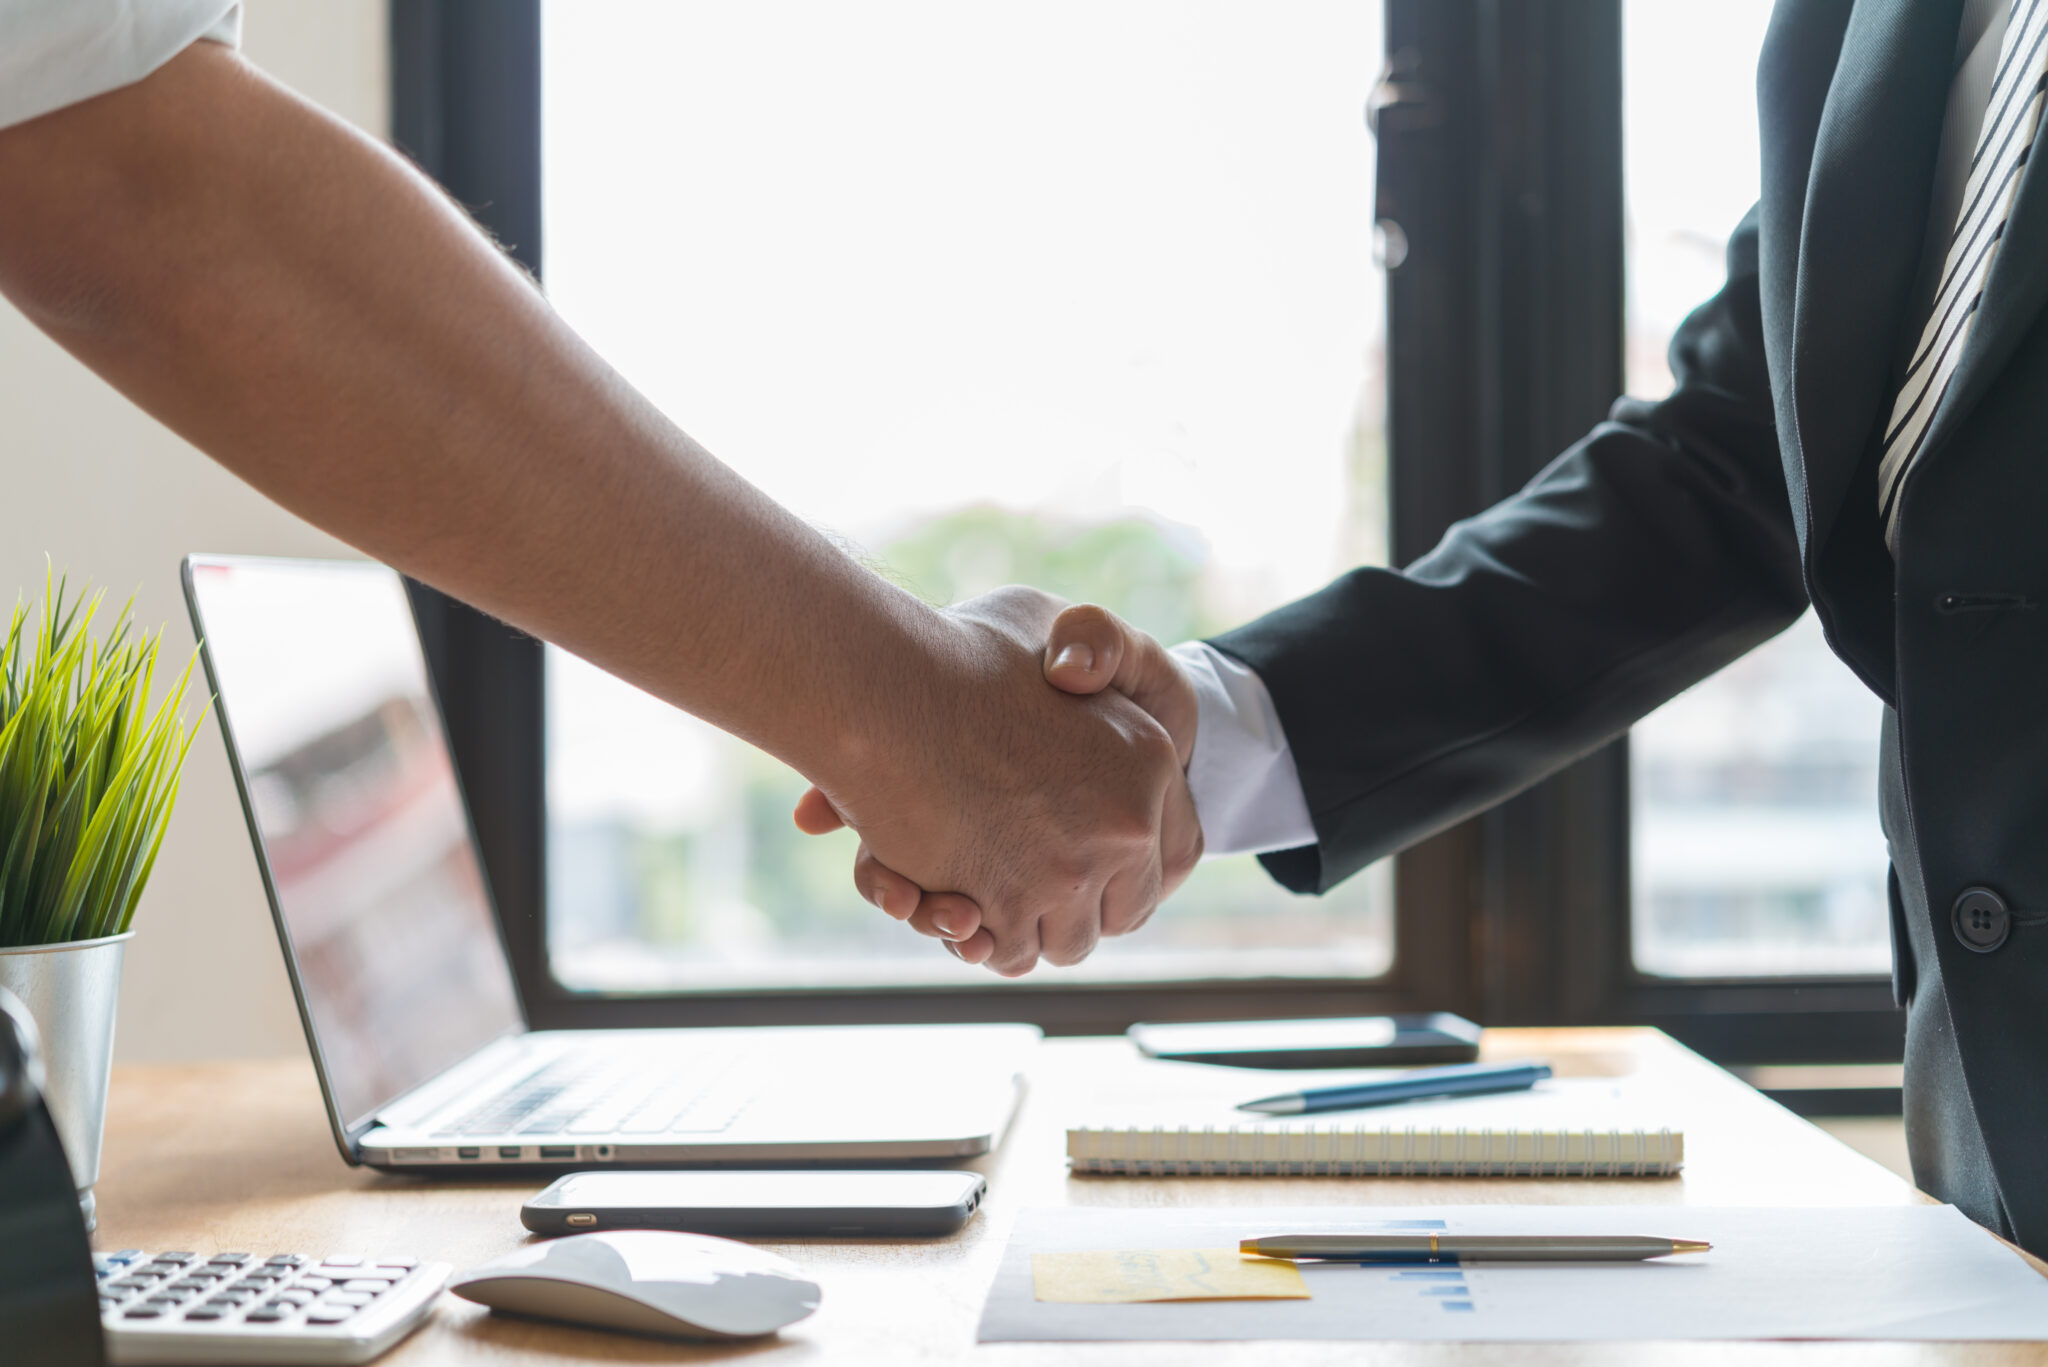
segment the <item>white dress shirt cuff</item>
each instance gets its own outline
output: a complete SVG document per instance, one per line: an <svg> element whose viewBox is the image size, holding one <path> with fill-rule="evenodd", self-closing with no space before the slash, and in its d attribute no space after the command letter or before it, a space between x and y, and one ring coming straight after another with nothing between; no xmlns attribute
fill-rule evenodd
<svg viewBox="0 0 2048 1367"><path fill-rule="evenodd" d="M1264 852L1314 845L1317 840L1291 751L1267 689L1255 671L1202 642L1185 642L1170 651L1195 688L1199 707L1196 740L1186 774L1205 840L1205 857Z"/></svg>

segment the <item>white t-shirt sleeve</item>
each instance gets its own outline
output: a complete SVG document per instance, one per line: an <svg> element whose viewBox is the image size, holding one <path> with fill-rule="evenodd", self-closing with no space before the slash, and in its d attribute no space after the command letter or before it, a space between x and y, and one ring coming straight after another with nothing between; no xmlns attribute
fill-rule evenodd
<svg viewBox="0 0 2048 1367"><path fill-rule="evenodd" d="M202 39L239 47L242 9L239 0L0 0L0 128L17 124L141 80L191 44Z"/></svg>
<svg viewBox="0 0 2048 1367"><path fill-rule="evenodd" d="M1171 652L1193 684L1198 700L1197 732L1187 776L1205 841L1205 857L1282 850L1318 843L1293 757L1268 690L1254 670L1199 641L1174 646Z"/></svg>

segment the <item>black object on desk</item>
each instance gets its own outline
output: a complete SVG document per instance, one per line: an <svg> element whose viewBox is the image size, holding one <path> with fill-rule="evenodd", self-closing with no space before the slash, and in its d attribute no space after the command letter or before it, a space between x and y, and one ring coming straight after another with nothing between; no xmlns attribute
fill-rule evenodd
<svg viewBox="0 0 2048 1367"><path fill-rule="evenodd" d="M1476 1059L1481 1027L1450 1012L1424 1014L1318 1019L1187 1023L1139 1023L1130 1027L1128 1034L1141 1053L1154 1058L1258 1068L1307 1069L1462 1063Z"/></svg>
<svg viewBox="0 0 2048 1367"><path fill-rule="evenodd" d="M41 1093L41 1070L34 1028L25 1009L13 995L0 988L0 1345L34 1345L39 1367L103 1367L104 1353L92 1256L74 1180Z"/></svg>

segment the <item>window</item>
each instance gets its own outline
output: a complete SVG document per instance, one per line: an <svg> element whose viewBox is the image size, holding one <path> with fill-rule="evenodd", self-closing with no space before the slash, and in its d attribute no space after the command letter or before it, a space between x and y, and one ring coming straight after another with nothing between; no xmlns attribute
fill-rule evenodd
<svg viewBox="0 0 2048 1367"><path fill-rule="evenodd" d="M1830 653L1810 612L1786 633L1641 721L1630 734L1634 965L1644 973L1676 978L1883 973L1889 969L1885 843L1877 822L1879 701ZM1753 76L1772 0L1733 0L1708 8L1629 0L1624 10L1628 275L1628 382L1630 393L1656 398L1672 386L1664 358L1671 334L1689 311L1721 288L1726 236L1757 197L1759 176Z"/></svg>
<svg viewBox="0 0 2048 1367"><path fill-rule="evenodd" d="M1373 145L1360 116L1381 58L1379 5L1339 0L1273 7L1149 3L963 7L934 0L679 6L652 0L594 0L542 9L542 202L552 301L637 387L741 473L935 602L1021 581L1108 605L1169 642L1216 632L1387 553L1381 277L1371 261ZM546 659L547 949L552 976L569 989L610 992L874 985L1002 985L946 956L856 898L848 875L855 839L801 837L788 817L804 781L769 758L551 649ZM1207 862L1139 936L1109 942L1083 966L1033 975L1078 981L1380 976L1393 962L1390 876L1377 868L1324 899L1291 897L1246 858Z"/></svg>
<svg viewBox="0 0 2048 1367"><path fill-rule="evenodd" d="M699 5L392 0L394 124L400 142L536 269L568 317L725 460L935 599L1016 579L1107 602L1167 638L1209 632L1317 585L1348 564L1421 555L1451 523L1510 493L1601 418L1621 387L1654 395L1670 329L1721 283L1721 240L1755 196L1753 68L1768 6L1744 0L1702 17L1655 0L1388 0L1375 4L946 7L936 3ZM1148 928L1081 967L1004 984L955 964L850 896L848 842L801 841L788 824L792 774L426 590L419 609L529 1019L540 1027L1028 1018L1056 1031L1118 1031L1133 1020L1453 1009L1491 1024L1655 1023L1724 1062L1898 1059L1902 1032L1883 968L1882 865L1871 796L1875 706L1803 624L1565 771L1318 900L1288 898L1246 859L1208 865ZM1376 213L1390 265L1383 281L1366 260Z"/></svg>

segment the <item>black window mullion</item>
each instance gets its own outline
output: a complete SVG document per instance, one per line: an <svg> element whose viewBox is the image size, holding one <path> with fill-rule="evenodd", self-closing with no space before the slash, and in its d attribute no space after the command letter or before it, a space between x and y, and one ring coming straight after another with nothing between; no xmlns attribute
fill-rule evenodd
<svg viewBox="0 0 2048 1367"><path fill-rule="evenodd" d="M390 12L392 141L457 201L536 279L541 277L540 0L393 0ZM557 996L546 968L544 931L545 841L543 658L540 642L425 585L407 582L524 1008L535 1025L549 1024Z"/></svg>
<svg viewBox="0 0 2048 1367"><path fill-rule="evenodd" d="M1480 283L1471 266L1479 254L1478 213L1480 178L1471 173L1483 141L1475 7L1467 0L1386 0L1386 68L1373 100L1378 147L1375 213L1387 258L1387 421L1392 563L1405 565L1434 545L1452 523L1485 504L1477 463L1480 429L1471 389L1471 334L1482 307ZM1480 1015L1475 965L1475 918L1481 865L1481 829L1470 821L1398 854L1394 873L1397 971L1444 1009Z"/></svg>
<svg viewBox="0 0 2048 1367"><path fill-rule="evenodd" d="M1623 372L1619 0L1388 0L1389 81L1408 98L1384 99L1380 125L1380 218L1393 221L1407 254L1389 276L1389 425L1395 562L1405 564L1433 547L1452 523L1508 495L1603 416L1620 389ZM1491 1024L1559 1022L1592 1014L1608 966L1588 951L1626 911L1626 758L1619 744L1501 806L1404 852L1397 865L1396 890L1404 967L1434 980L1445 1000Z"/></svg>
<svg viewBox="0 0 2048 1367"><path fill-rule="evenodd" d="M1483 309L1474 343L1487 375L1482 403L1481 484L1488 503L1512 493L1603 418L1624 385L1624 291L1620 0L1478 0L1476 36L1489 132L1479 162ZM1595 1011L1605 982L1627 959L1627 762L1621 740L1479 818L1485 859L1479 916L1484 1019L1501 1024L1578 1023Z"/></svg>

